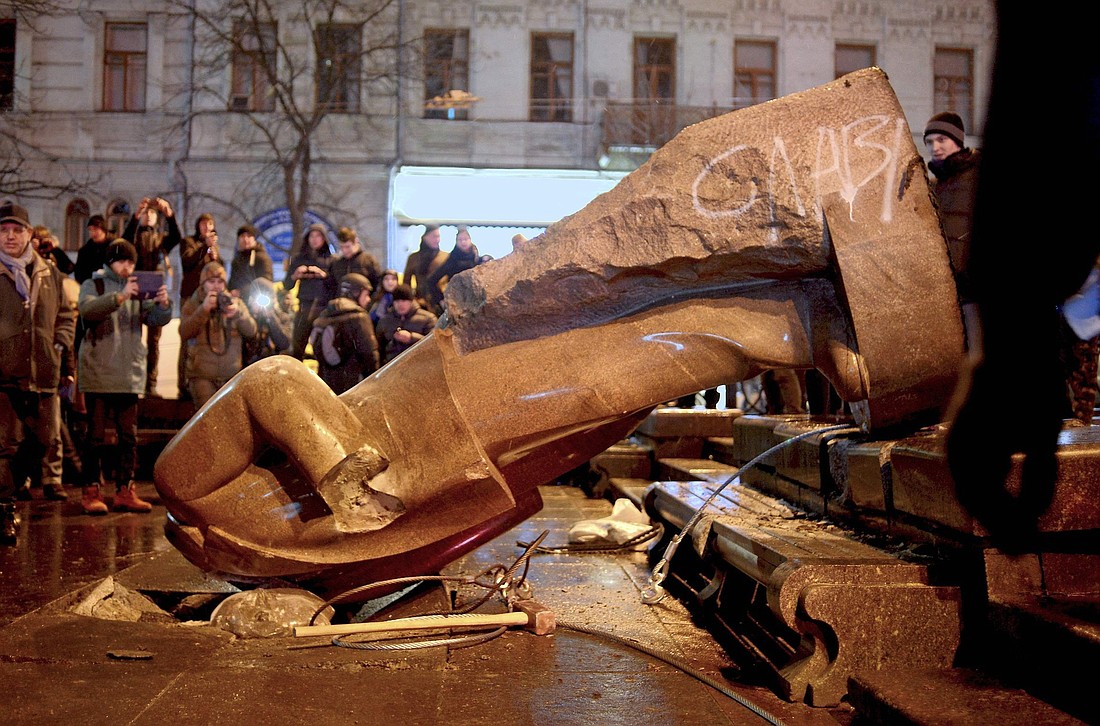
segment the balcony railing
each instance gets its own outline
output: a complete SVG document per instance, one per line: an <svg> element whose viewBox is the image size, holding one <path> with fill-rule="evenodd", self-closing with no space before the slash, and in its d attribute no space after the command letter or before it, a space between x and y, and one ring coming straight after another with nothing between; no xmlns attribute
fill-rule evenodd
<svg viewBox="0 0 1100 726"><path fill-rule="evenodd" d="M605 154L616 149L653 150L663 145L685 127L724 113L732 109L727 107L711 106L685 106L672 103L644 100L625 102L608 102L603 113L601 146Z"/></svg>

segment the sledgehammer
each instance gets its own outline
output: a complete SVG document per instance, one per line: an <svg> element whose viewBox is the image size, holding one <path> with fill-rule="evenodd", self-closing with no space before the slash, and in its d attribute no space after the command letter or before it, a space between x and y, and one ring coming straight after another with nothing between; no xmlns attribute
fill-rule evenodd
<svg viewBox="0 0 1100 726"><path fill-rule="evenodd" d="M470 613L451 615L420 616L383 621L315 626L296 626L293 631L294 637L331 636L358 633L437 629L456 627L521 626L537 635L545 635L553 633L556 627L556 617L553 612L533 599L513 601L514 611L494 614Z"/></svg>

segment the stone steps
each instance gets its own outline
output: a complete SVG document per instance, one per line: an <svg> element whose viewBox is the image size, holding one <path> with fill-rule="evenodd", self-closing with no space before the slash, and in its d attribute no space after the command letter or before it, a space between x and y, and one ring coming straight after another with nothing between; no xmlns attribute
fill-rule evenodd
<svg viewBox="0 0 1100 726"><path fill-rule="evenodd" d="M911 562L926 563L933 583L961 588L963 595L964 638L954 668L936 669L915 684L931 692L926 713L893 692L891 683L904 692L906 677L872 668L873 679L856 670L851 674L849 698L858 700L868 723L1060 723L1100 722L1100 707L1090 702L1090 677L1074 664L1096 662L1100 652L1100 568L1096 534L1100 496L1100 427L1088 427L1064 433L1059 452L1059 480L1054 505L1040 521L1051 550L1027 557L1008 557L991 547L987 535L958 504L942 452L943 430L932 427L900 440L872 441L857 433L812 435L779 451L742 476L738 493L757 491L843 527L851 535L904 556ZM689 419L694 411L672 414L661 408L617 454L632 461L611 476L608 497L626 496L640 506L654 498L652 483L678 481L684 520L707 492L726 481L743 464L780 441L836 424L798 416L733 416L727 431L714 431L716 419L701 419L693 437ZM707 584L699 580L692 585L701 591ZM957 710L970 701L973 710Z"/></svg>

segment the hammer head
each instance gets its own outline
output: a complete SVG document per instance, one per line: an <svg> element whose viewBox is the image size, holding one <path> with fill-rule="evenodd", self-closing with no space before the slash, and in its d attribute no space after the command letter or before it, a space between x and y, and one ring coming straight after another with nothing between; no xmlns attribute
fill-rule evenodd
<svg viewBox="0 0 1100 726"><path fill-rule="evenodd" d="M526 613L528 620L525 629L533 632L537 635L545 635L553 633L556 628L556 618L555 613L534 599L519 599L512 602L515 611Z"/></svg>

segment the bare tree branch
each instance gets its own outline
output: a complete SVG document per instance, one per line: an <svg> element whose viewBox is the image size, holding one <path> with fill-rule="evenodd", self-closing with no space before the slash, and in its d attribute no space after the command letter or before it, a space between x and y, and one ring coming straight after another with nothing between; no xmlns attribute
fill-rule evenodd
<svg viewBox="0 0 1100 726"><path fill-rule="evenodd" d="M360 129L361 148L369 150L379 136L365 132L376 123L366 106L376 111L383 99L388 120L397 111L391 90L397 85L398 55L410 52L411 45L401 42L398 24L398 0L298 0L292 3L277 3L270 0L170 0L174 11L186 17L194 32L193 78L179 92L190 97L182 124L187 128L208 118L223 119L228 110L250 130L240 149L264 160L259 170L241 191L253 195L256 207L280 199L290 212L295 247L301 242L306 212L321 198L328 207L343 193L316 172L319 155L318 134L333 115L354 121L347 126Z"/></svg>

